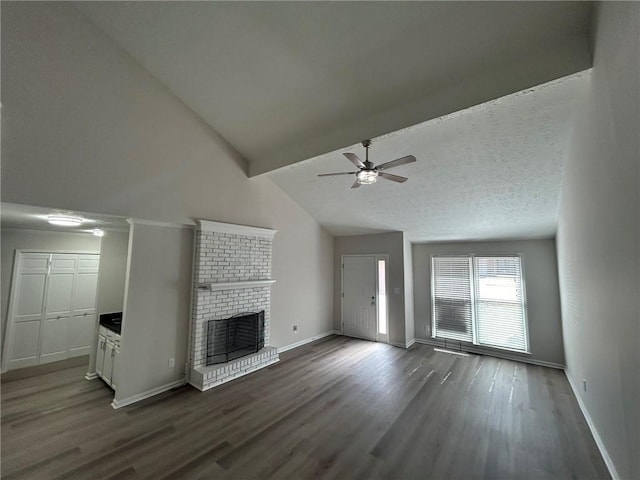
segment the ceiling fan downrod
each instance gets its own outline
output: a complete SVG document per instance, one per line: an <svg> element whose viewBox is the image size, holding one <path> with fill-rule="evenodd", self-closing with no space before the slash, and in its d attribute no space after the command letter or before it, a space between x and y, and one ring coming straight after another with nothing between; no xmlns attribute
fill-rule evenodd
<svg viewBox="0 0 640 480"><path fill-rule="evenodd" d="M365 168L370 169L374 166L373 165L369 160L369 155L368 157L369 151L369 146L370 148L372 142L370 139L362 140L362 144L365 149Z"/></svg>

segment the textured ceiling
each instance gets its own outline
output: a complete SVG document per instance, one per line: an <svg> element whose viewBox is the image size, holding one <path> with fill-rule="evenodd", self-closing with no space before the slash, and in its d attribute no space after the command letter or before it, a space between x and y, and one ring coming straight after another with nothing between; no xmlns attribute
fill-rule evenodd
<svg viewBox="0 0 640 480"><path fill-rule="evenodd" d="M588 39L592 2L124 2L73 2L86 15L249 160L251 175L331 151L366 137L381 135L591 67Z"/></svg>
<svg viewBox="0 0 640 480"><path fill-rule="evenodd" d="M355 145L271 172L268 176L334 235L345 235L396 230L406 232L413 242L553 237L556 231L558 207L565 157L576 105L588 86L590 72L583 72L375 139L370 152L370 159L377 164L410 154L417 156L417 162L389 171L410 178L404 185L379 179L376 184L351 189L353 176L317 177L318 173L353 171L352 165L343 157L342 152L354 152L364 158L363 147Z"/></svg>

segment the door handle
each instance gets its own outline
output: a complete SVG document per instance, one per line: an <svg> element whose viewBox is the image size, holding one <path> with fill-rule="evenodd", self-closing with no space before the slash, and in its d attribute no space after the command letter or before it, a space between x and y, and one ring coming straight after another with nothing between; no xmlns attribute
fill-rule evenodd
<svg viewBox="0 0 640 480"><path fill-rule="evenodd" d="M375 308L375 296L372 296L371 306L374 306Z"/></svg>

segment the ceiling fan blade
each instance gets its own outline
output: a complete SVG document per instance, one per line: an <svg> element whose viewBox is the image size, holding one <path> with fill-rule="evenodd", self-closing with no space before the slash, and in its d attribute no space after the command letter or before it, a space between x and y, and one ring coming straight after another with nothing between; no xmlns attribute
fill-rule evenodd
<svg viewBox="0 0 640 480"><path fill-rule="evenodd" d="M416 158L412 155L407 155L409 156L402 157L395 160L390 161L377 166L376 170L380 171L385 170L406 164L416 162Z"/></svg>
<svg viewBox="0 0 640 480"><path fill-rule="evenodd" d="M319 174L316 176L320 177L331 176L342 175L346 175L355 174L358 172L339 172L337 173L333 173Z"/></svg>
<svg viewBox="0 0 640 480"><path fill-rule="evenodd" d="M351 187L352 189L357 188L359 188L361 184L360 184L358 180L357 179Z"/></svg>
<svg viewBox="0 0 640 480"><path fill-rule="evenodd" d="M383 172L379 172L378 175L379 177L399 183L403 183L407 181L408 179L409 178Z"/></svg>
<svg viewBox="0 0 640 480"><path fill-rule="evenodd" d="M344 156L348 159L355 165L360 168L365 168L365 164L361 161L357 155L352 153L343 153Z"/></svg>

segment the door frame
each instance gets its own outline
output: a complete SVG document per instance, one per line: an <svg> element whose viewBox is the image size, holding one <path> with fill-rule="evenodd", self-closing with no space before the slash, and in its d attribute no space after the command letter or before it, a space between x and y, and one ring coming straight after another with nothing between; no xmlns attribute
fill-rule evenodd
<svg viewBox="0 0 640 480"><path fill-rule="evenodd" d="M344 336L344 261L345 257L374 257L376 274L375 283L376 321L375 342L389 343L389 262L389 255L386 253L361 254L345 254L341 255L340 263L341 279L340 291L341 311L341 317L340 334ZM378 311L379 299L378 295L379 289L379 280L377 264L379 260L385 260L385 282L387 294L386 311L387 309L387 334L382 336L379 332L379 318Z"/></svg>
<svg viewBox="0 0 640 480"><path fill-rule="evenodd" d="M91 250L41 249L16 249L14 253L13 268L11 279L6 322L3 343L1 373L6 373L8 369L9 352L13 350L13 345L11 341L14 328L14 322L13 320L16 307L16 295L17 291L16 287L19 274L22 264L22 259L24 254L36 253L45 254L61 254L94 255L101 255L100 251ZM48 291L48 278L44 290L45 299ZM39 352L41 347L39 344L38 350ZM43 309L45 304L43 301Z"/></svg>

